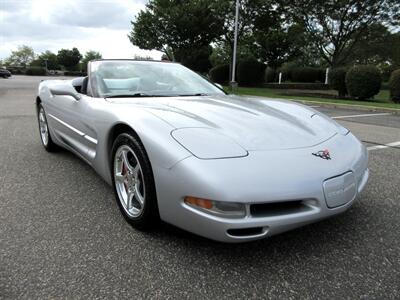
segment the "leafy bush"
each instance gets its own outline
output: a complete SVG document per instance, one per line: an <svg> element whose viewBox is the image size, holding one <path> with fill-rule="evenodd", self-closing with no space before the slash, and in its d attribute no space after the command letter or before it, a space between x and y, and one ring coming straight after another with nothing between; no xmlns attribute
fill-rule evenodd
<svg viewBox="0 0 400 300"><path fill-rule="evenodd" d="M393 65L384 65L379 67L380 71L381 71L382 79L383 82L388 82L390 80L391 74L399 67L397 67ZM384 89L383 86L382 89Z"/></svg>
<svg viewBox="0 0 400 300"><path fill-rule="evenodd" d="M400 104L400 69L396 69L398 70L393 71L390 77L389 83L390 91L390 96L393 102L398 103Z"/></svg>
<svg viewBox="0 0 400 300"><path fill-rule="evenodd" d="M237 80L240 86L256 86L262 84L264 80L264 74L266 66L262 63L258 62L254 60L246 60L238 63L237 70Z"/></svg>
<svg viewBox="0 0 400 300"><path fill-rule="evenodd" d="M345 80L347 89L351 97L359 99L368 99L379 93L382 81L381 76L379 69L374 66L363 65L359 65L353 67L347 72Z"/></svg>
<svg viewBox="0 0 400 300"><path fill-rule="evenodd" d="M324 82L325 80L325 70L321 68L305 67L300 67L292 69L291 74L291 80L294 82L311 82L309 83L316 82Z"/></svg>
<svg viewBox="0 0 400 300"><path fill-rule="evenodd" d="M275 69L268 67L265 72L265 82L272 82L276 81L277 75L276 71L275 70Z"/></svg>
<svg viewBox="0 0 400 300"><path fill-rule="evenodd" d="M230 65L228 64L220 64L222 65L218 65L212 68L209 73L211 81L217 83L222 84L226 84L229 82L230 74Z"/></svg>
<svg viewBox="0 0 400 300"><path fill-rule="evenodd" d="M46 75L46 69L41 67L28 67L26 71L26 75Z"/></svg>
<svg viewBox="0 0 400 300"><path fill-rule="evenodd" d="M347 93L346 83L345 79L346 77L347 69L342 67L343 68L338 68L332 69L329 73L329 84L331 88L338 91L339 98L340 97L345 97Z"/></svg>

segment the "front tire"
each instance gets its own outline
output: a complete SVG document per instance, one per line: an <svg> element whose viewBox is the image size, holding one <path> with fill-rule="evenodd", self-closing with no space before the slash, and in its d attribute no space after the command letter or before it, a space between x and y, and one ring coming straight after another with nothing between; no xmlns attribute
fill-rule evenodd
<svg viewBox="0 0 400 300"><path fill-rule="evenodd" d="M38 106L38 117L39 131L42 144L46 151L50 152L54 152L58 149L57 145L54 143L51 137L48 124L46 115L43 107L41 103Z"/></svg>
<svg viewBox="0 0 400 300"><path fill-rule="evenodd" d="M151 229L159 220L158 208L153 175L151 165L144 148L138 138L132 133L121 133L115 140L112 149L111 163L112 169L112 179L115 196L120 209L123 215L128 222L136 228L143 230Z"/></svg>

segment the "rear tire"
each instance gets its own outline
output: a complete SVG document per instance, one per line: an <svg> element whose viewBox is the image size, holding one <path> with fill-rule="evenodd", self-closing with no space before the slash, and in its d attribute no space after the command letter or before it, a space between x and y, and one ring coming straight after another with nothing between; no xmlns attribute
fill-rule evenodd
<svg viewBox="0 0 400 300"><path fill-rule="evenodd" d="M141 230L147 230L152 228L159 222L159 215L156 194L154 179L151 165L144 148L139 139L132 133L121 133L115 140L112 148L111 167L112 182L115 195L118 205L125 219L134 227Z"/></svg>
<svg viewBox="0 0 400 300"><path fill-rule="evenodd" d="M58 150L58 146L54 143L51 137L48 124L46 115L43 107L42 104L38 104L38 115L37 113L38 119L40 137L42 144L46 151L51 152Z"/></svg>

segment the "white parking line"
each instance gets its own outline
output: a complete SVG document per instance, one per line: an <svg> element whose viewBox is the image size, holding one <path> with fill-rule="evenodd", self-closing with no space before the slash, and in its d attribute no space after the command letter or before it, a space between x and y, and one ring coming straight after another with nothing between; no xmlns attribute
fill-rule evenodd
<svg viewBox="0 0 400 300"><path fill-rule="evenodd" d="M384 149L392 147L400 146L400 141L396 142L395 142L383 145L379 145L367 147L367 150L370 151L375 150Z"/></svg>
<svg viewBox="0 0 400 300"><path fill-rule="evenodd" d="M348 115L340 116L330 117L333 119L339 119L350 118L363 117L378 116L391 115L391 113L375 113L373 114L364 114L352 115Z"/></svg>

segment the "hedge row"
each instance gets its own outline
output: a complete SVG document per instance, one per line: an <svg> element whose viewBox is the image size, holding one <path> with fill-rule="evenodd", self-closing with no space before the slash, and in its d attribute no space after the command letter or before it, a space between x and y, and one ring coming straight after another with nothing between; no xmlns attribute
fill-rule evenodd
<svg viewBox="0 0 400 300"><path fill-rule="evenodd" d="M252 60L246 60L248 61L243 61L238 63L237 70L237 80L239 85L244 86L258 86L262 84L264 80L264 77L266 65L262 63Z"/></svg>
<svg viewBox="0 0 400 300"><path fill-rule="evenodd" d="M400 104L400 69L396 69L398 70L393 71L390 77L389 84L390 92L390 96L393 102L398 103Z"/></svg>
<svg viewBox="0 0 400 300"><path fill-rule="evenodd" d="M272 82L279 82L279 73L282 73L282 81L287 81L305 83L324 83L325 79L326 69L324 68L308 67L286 67L275 70L271 68L267 68L265 75L265 80L267 83Z"/></svg>
<svg viewBox="0 0 400 300"><path fill-rule="evenodd" d="M293 89L312 90L328 90L330 87L328 85L321 83L280 83L282 84L276 83L267 83L263 85L263 87L277 89Z"/></svg>
<svg viewBox="0 0 400 300"><path fill-rule="evenodd" d="M27 67L25 74L28 75L40 75L42 76L47 74L45 73L47 73L45 68L39 67L29 67L28 69Z"/></svg>
<svg viewBox="0 0 400 300"><path fill-rule="evenodd" d="M265 64L258 62L254 60L246 60L238 63L236 70L236 78L239 85L244 86L254 86L261 85L264 80ZM230 80L230 75L231 73L229 64L222 64L215 67L211 69L209 73L210 79L214 82L221 84L228 84Z"/></svg>
<svg viewBox="0 0 400 300"><path fill-rule="evenodd" d="M209 74L211 81L224 85L228 84L230 75L230 65L228 64L221 64L223 65L218 65L212 68L209 72Z"/></svg>

